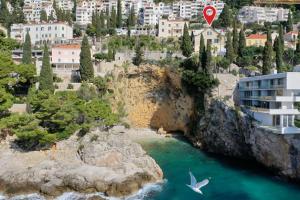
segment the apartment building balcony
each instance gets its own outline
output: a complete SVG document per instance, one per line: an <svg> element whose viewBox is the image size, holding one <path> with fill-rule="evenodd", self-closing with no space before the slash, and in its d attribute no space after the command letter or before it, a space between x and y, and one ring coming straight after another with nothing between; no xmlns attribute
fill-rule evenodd
<svg viewBox="0 0 300 200"><path fill-rule="evenodd" d="M252 112L256 112L265 113L271 115L300 115L300 113L298 109L294 109L280 108L277 109L273 108L269 109L271 108L266 108L251 106L244 106L242 107Z"/></svg>
<svg viewBox="0 0 300 200"><path fill-rule="evenodd" d="M266 101L283 102L300 102L300 96L241 96L241 99L246 100L253 100Z"/></svg>
<svg viewBox="0 0 300 200"><path fill-rule="evenodd" d="M281 89L285 88L285 85L283 84L277 84L273 85L260 85L262 86L257 85L245 86L240 86L239 89L242 90L260 90L275 89Z"/></svg>

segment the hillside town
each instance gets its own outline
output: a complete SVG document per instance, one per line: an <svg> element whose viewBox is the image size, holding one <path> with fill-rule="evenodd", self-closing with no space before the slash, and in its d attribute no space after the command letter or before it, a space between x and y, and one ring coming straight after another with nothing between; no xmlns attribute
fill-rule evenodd
<svg viewBox="0 0 300 200"><path fill-rule="evenodd" d="M187 169L195 164L190 160L200 160L202 164L218 158L192 149L199 148L206 151L261 164L286 178L300 181L300 145L299 141L300 127L300 0L0 0L0 200L11 198L16 194L33 193L47 197L33 199L54 199L68 191L86 194L101 194L100 199L123 198L136 192L140 193L146 184L160 184L161 189L155 193L169 192L165 197L151 199L167 199L171 191L180 191L169 199L200 199L186 191L174 188L184 177L174 182L167 172L168 180L164 179L164 164L175 174L184 174L175 165ZM150 155L142 148L167 151L157 144L167 138L172 140L169 146L181 149L182 155L197 154L193 157L179 160L177 154L169 160L170 152L162 157L158 151ZM224 191L216 196L205 196L209 199L248 199L258 199L247 193L228 196L231 192ZM191 184L188 189L203 195L190 169ZM235 162L224 165L214 161L215 172L226 165L226 170L235 167ZM289 199L300 197L300 189L293 186L293 192L285 191L291 195ZM203 187L211 181L221 185L216 179L207 178L202 181ZM177 139L177 135L187 138L193 146ZM262 199L286 199L267 196L261 192ZM170 183L171 190L162 187L166 182ZM155 143L147 144L149 138L155 139ZM176 164L168 164L172 159L177 160ZM208 176L209 169L200 176ZM151 159L152 155L157 156L157 160ZM73 199L94 199L77 197Z"/></svg>

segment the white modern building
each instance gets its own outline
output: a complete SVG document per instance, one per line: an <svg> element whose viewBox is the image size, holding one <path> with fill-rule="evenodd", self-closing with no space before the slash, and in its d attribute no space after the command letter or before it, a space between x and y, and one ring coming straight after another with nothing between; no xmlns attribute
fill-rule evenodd
<svg viewBox="0 0 300 200"><path fill-rule="evenodd" d="M73 39L73 28L66 23L60 22L54 22L52 23L43 23L21 24L13 24L11 27L11 38L15 39L21 42L24 42L25 40L26 33L29 32L31 38L31 42L34 46L36 44L49 43L60 43L67 40Z"/></svg>
<svg viewBox="0 0 300 200"><path fill-rule="evenodd" d="M257 23L262 24L265 22L283 21L287 21L288 17L289 9L270 7L265 7L249 6L245 6L239 10L238 19L240 22L245 23Z"/></svg>
<svg viewBox="0 0 300 200"><path fill-rule="evenodd" d="M74 6L74 2L71 0L55 0L58 7L66 11L72 11L72 10Z"/></svg>
<svg viewBox="0 0 300 200"><path fill-rule="evenodd" d="M259 122L262 127L268 128L282 134L300 133L300 129L294 126L295 116L300 114L299 110L293 105L297 102L300 102L300 72L275 73L273 74L244 78L240 79L238 86L240 104L245 110L249 114L256 120Z"/></svg>
<svg viewBox="0 0 300 200"><path fill-rule="evenodd" d="M24 3L23 12L26 19L26 21L31 22L31 21L35 22L39 22L40 20L40 14L43 9L47 14L47 16L51 16L51 12L55 17L55 11L53 7L53 3L51 0L45 1L47 0L39 0L41 1L35 0L25 0Z"/></svg>
<svg viewBox="0 0 300 200"><path fill-rule="evenodd" d="M160 18L159 23L158 37L181 37L183 34L184 25L186 24L189 25L189 22L181 19L161 19Z"/></svg>

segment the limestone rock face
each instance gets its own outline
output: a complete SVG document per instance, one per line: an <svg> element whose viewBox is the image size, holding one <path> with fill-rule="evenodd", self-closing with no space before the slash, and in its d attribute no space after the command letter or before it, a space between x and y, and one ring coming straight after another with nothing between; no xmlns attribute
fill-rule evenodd
<svg viewBox="0 0 300 200"><path fill-rule="evenodd" d="M300 180L300 135L285 135L273 133L272 131L264 129L252 122L252 120L241 112L233 108L226 105L225 103L216 100L211 103L205 115L198 124L198 128L195 135L188 135L195 145L210 152L214 152L228 156L238 157L244 159L255 160L278 173L279 174L295 180Z"/></svg>
<svg viewBox="0 0 300 200"><path fill-rule="evenodd" d="M147 183L160 181L163 176L162 170L151 157L147 155L140 145L129 140L123 130L111 129L109 132L105 131L96 130L86 134L83 138L79 138L75 135L67 140L60 142L50 150L45 151L23 152L10 148L10 144L2 144L0 147L0 190L7 194L19 194L38 192L52 196L57 196L66 191L74 191L83 193L102 192L110 196L122 196L130 194L140 189L143 185Z"/></svg>
<svg viewBox="0 0 300 200"><path fill-rule="evenodd" d="M130 67L125 71L113 72L115 79L113 87L115 96L113 100L117 105L119 102L123 102L127 115L127 119L131 127L140 128L150 127L156 129L163 128L166 132L177 131L188 132L188 125L190 122L194 106L193 99L185 91L182 86L181 81L180 74L174 70L167 68L162 68L152 65L143 65L145 66L134 67Z"/></svg>

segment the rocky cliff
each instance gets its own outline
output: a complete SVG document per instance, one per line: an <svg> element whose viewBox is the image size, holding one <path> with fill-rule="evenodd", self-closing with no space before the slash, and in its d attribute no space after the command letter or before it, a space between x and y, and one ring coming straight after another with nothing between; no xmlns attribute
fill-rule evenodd
<svg viewBox="0 0 300 200"><path fill-rule="evenodd" d="M269 130L262 128L257 125L248 117L234 107L230 107L225 103L219 100L213 100L206 112L205 116L202 117L194 134L195 135L188 135L195 145L207 151L249 160L255 160L283 176L296 180L300 180L300 135L295 134L291 135L287 135L277 134Z"/></svg>
<svg viewBox="0 0 300 200"><path fill-rule="evenodd" d="M57 196L64 192L71 191L75 191L83 193L102 192L109 196L123 196L131 194L141 188L144 184L157 182L162 180L163 174L161 169L151 157L147 155L140 145L132 141L126 132L130 130L113 128L109 132L97 130L91 132L80 138L75 135L67 140L60 142L50 150L44 151L23 152L15 148L9 140L0 145L0 191L8 195L12 195L39 192L46 195ZM141 135L143 130L137 130Z"/></svg>
<svg viewBox="0 0 300 200"><path fill-rule="evenodd" d="M130 67L127 69L118 68L114 70L113 75L114 79L112 87L114 95L112 100L115 104L122 103L127 114L126 118L131 127L140 127L138 128L150 127L156 129L162 128L168 132L175 131L181 131L187 133L191 117L193 114L193 100L184 90L181 83L181 78L178 72L169 68L163 68L153 65L145 65L138 67Z"/></svg>

